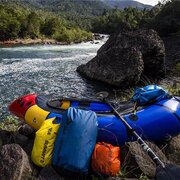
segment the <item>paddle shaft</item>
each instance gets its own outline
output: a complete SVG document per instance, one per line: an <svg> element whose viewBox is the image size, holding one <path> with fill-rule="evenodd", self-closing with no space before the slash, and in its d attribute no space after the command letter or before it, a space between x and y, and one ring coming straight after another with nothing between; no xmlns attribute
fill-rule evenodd
<svg viewBox="0 0 180 180"><path fill-rule="evenodd" d="M108 105L113 109L114 113L117 117L119 117L122 122L126 127L132 134L132 135L136 137L137 141L141 146L144 152L146 152L155 163L155 164L159 166L159 165L164 168L165 166L165 165L159 158L145 142L136 132L127 122L124 118L124 117L120 115L116 109L112 106L112 104L105 100Z"/></svg>

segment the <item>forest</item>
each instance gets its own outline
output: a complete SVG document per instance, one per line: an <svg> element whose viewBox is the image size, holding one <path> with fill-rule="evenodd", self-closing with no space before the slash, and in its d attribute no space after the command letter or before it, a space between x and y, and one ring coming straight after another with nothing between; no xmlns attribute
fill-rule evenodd
<svg viewBox="0 0 180 180"><path fill-rule="evenodd" d="M92 23L92 31L102 33L106 33L110 34L113 33L118 30L119 31L121 30L141 28L151 28L156 30L161 36L165 36L170 34L173 33L180 33L180 1L172 0L162 4L160 3L151 9L146 9L140 10L136 8L129 7L124 9L125 10L114 9L110 11L106 10L104 10L103 14L100 16L95 18Z"/></svg>
<svg viewBox="0 0 180 180"><path fill-rule="evenodd" d="M49 38L54 39L61 42L65 42L69 43L74 42L78 42L90 40L92 39L92 33L86 30L84 30L78 27L78 25L70 23L62 17L54 13L42 10L36 10L15 4L11 4L7 3L9 4L0 4L0 39L1 41L6 40L11 40L19 38L25 39L28 38L34 39L39 38Z"/></svg>
<svg viewBox="0 0 180 180"><path fill-rule="evenodd" d="M100 33L111 34L119 30L142 28L152 28L158 31L161 36L165 36L174 33L180 34L180 1L172 0L165 3L160 3L152 8L150 9L146 9L141 10L137 8L128 7L124 9L113 8L109 8L105 6L101 7L97 2L88 4L83 1L79 4L79 10L77 4L70 4L65 1L57 6L56 1L52 1L51 5L42 4L41 5L24 4L9 2L0 1L0 41L11 40L19 38L25 39L28 38L34 39L39 38L45 38L54 39L61 42L68 42L66 43L87 41L93 39L92 33Z"/></svg>

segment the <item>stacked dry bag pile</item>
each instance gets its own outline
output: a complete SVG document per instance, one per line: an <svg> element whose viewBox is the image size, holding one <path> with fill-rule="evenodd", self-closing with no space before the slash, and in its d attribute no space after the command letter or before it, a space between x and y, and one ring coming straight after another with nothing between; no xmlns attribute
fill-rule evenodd
<svg viewBox="0 0 180 180"><path fill-rule="evenodd" d="M37 132L32 153L32 160L37 166L44 167L50 164L52 164L57 171L61 173L70 174L81 174L83 175L88 173L89 169L93 169L93 171L103 174L114 176L119 172L120 168L120 162L119 158L120 152L120 148L111 145L104 142L96 142L97 134L98 130L97 117L94 111L87 111L74 108L69 108L64 114L60 124L56 119L57 118L52 118L45 121Z"/></svg>

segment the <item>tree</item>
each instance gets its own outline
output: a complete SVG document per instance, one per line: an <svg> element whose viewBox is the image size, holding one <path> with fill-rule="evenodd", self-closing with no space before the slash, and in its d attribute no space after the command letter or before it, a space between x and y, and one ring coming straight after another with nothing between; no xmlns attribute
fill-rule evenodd
<svg viewBox="0 0 180 180"><path fill-rule="evenodd" d="M7 11L2 9L1 8L0 6L0 8L3 11L0 11L0 40L4 40L13 39L17 38L20 30L20 23L17 18L12 15L11 13L7 13Z"/></svg>
<svg viewBox="0 0 180 180"><path fill-rule="evenodd" d="M171 0L173 1L168 1L167 3L163 5L159 13L155 16L150 25L153 28L158 31L160 35L165 36L169 34L174 33L180 32L180 1L179 1Z"/></svg>
<svg viewBox="0 0 180 180"><path fill-rule="evenodd" d="M50 37L51 37L55 34L58 29L59 28L61 27L61 23L59 19L60 18L54 17L49 17L51 18L46 18L44 23L42 25L41 29L41 33L42 33L47 36Z"/></svg>
<svg viewBox="0 0 180 180"><path fill-rule="evenodd" d="M33 39L39 37L40 35L40 19L36 13L35 12L31 12L27 17L27 21L26 19L27 23L25 24L25 28L27 36L28 36Z"/></svg>

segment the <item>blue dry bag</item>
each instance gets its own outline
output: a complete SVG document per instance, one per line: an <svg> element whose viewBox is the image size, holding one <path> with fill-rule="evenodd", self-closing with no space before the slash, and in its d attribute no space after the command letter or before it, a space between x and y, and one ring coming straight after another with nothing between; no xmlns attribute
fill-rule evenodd
<svg viewBox="0 0 180 180"><path fill-rule="evenodd" d="M138 105L147 105L161 100L169 98L170 96L167 91L160 87L156 85L150 85L146 86L142 88L138 88L136 89L134 94L132 98L133 101L138 103L136 104Z"/></svg>
<svg viewBox="0 0 180 180"><path fill-rule="evenodd" d="M72 107L67 110L63 116L59 130L56 138L54 152L53 151L52 163L55 168L60 171L65 170L76 173L85 174L88 172L91 156L94 149L96 143L97 131L98 129L97 118L96 114L92 111L87 111L74 108L73 109Z"/></svg>

